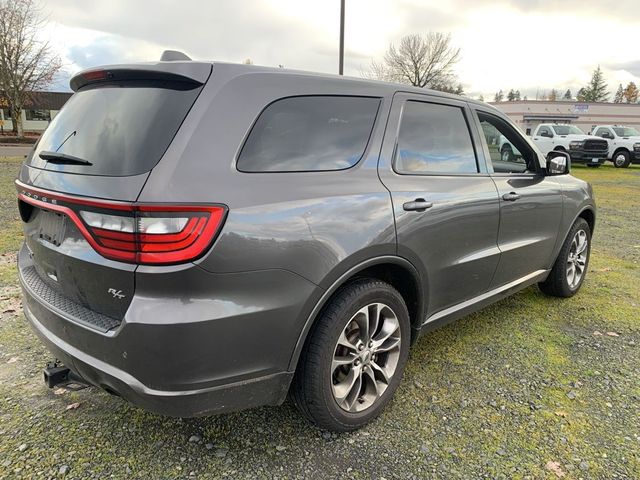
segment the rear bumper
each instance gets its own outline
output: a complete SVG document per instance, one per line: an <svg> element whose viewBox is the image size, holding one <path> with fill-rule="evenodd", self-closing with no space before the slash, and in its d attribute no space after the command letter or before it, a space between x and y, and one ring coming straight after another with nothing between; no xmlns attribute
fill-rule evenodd
<svg viewBox="0 0 640 480"><path fill-rule="evenodd" d="M23 248L18 260L26 318L53 355L88 383L100 387L150 411L165 415L185 417L213 414L263 405L278 405L285 399L293 374L288 367L309 306L319 294L317 286L292 273L278 270L232 274L213 274L195 266L167 269L160 275L140 273L135 295L118 329L103 332L68 318L37 295L24 280L23 273L31 261Z"/></svg>
<svg viewBox="0 0 640 480"><path fill-rule="evenodd" d="M286 397L293 373L283 372L223 385L193 390L176 391L149 388L133 376L86 353L79 350L53 334L38 321L29 308L25 307L25 316L47 348L53 355L80 377L92 385L102 388L110 393L115 394L144 409L162 415L182 417L189 417L214 414L264 405L277 405L283 402Z"/></svg>

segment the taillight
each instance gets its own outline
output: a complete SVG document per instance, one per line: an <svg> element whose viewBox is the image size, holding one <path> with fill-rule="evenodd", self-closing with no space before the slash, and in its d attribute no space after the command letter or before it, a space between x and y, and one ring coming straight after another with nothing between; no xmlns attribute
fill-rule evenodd
<svg viewBox="0 0 640 480"><path fill-rule="evenodd" d="M155 265L184 263L198 258L209 248L223 224L227 208L219 205L180 205L132 204L91 200L54 193L28 187L16 182L20 192L19 196L21 200L44 209L53 210L66 214L75 224L95 250L104 257L124 262Z"/></svg>

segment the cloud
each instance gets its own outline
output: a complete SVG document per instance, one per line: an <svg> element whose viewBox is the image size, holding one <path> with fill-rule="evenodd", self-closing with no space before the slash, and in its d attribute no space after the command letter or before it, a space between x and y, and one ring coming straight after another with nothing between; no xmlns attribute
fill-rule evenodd
<svg viewBox="0 0 640 480"><path fill-rule="evenodd" d="M357 76L372 58L381 58L390 42L396 42L405 34L432 31L452 32L452 43L461 49L461 60L455 68L467 92L488 97L498 90L518 89L529 92L570 88L575 91L588 81L593 68L601 64L611 85L626 81L640 82L640 65L637 40L638 23L633 16L637 0L618 0L613 3L590 0L568 0L561 2L545 0L395 0L348 0L347 4L345 73ZM339 2L323 0L236 0L232 2L199 2L186 0L177 5L169 0L111 0L107 2L87 2L79 0L46 0L51 20L58 25L57 44L69 63L69 72L102 64L157 60L164 49L182 50L195 59L240 62L249 57L257 64L336 73L338 62Z"/></svg>

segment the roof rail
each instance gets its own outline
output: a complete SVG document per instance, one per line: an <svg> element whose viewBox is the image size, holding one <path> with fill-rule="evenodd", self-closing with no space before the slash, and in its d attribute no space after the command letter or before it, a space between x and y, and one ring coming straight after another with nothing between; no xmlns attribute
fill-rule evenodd
<svg viewBox="0 0 640 480"><path fill-rule="evenodd" d="M182 52L174 50L165 50L161 56L160 61L188 61L193 60L188 56Z"/></svg>

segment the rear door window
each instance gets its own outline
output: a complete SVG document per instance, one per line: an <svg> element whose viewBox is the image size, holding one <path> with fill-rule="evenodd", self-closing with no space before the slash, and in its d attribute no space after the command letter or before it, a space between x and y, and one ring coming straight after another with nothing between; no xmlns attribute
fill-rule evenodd
<svg viewBox="0 0 640 480"><path fill-rule="evenodd" d="M399 173L406 174L461 174L478 173L478 168L476 158L467 122L462 108L455 106L437 104L415 101L408 101L404 106L401 121L394 169Z"/></svg>
<svg viewBox="0 0 640 480"><path fill-rule="evenodd" d="M164 82L138 82L116 83L84 88L75 93L52 121L38 143L29 163L35 167L72 173L111 176L124 176L140 174L151 170L163 155L195 101L201 89L201 85L185 82L170 83ZM39 155L44 152L55 152L89 162L82 165L44 160Z"/></svg>
<svg viewBox="0 0 640 480"><path fill-rule="evenodd" d="M241 151L237 163L238 170L245 172L282 172L339 170L354 166L363 156L373 128L380 102L380 98L345 96L301 96L285 98L271 103L260 115L254 125Z"/></svg>

